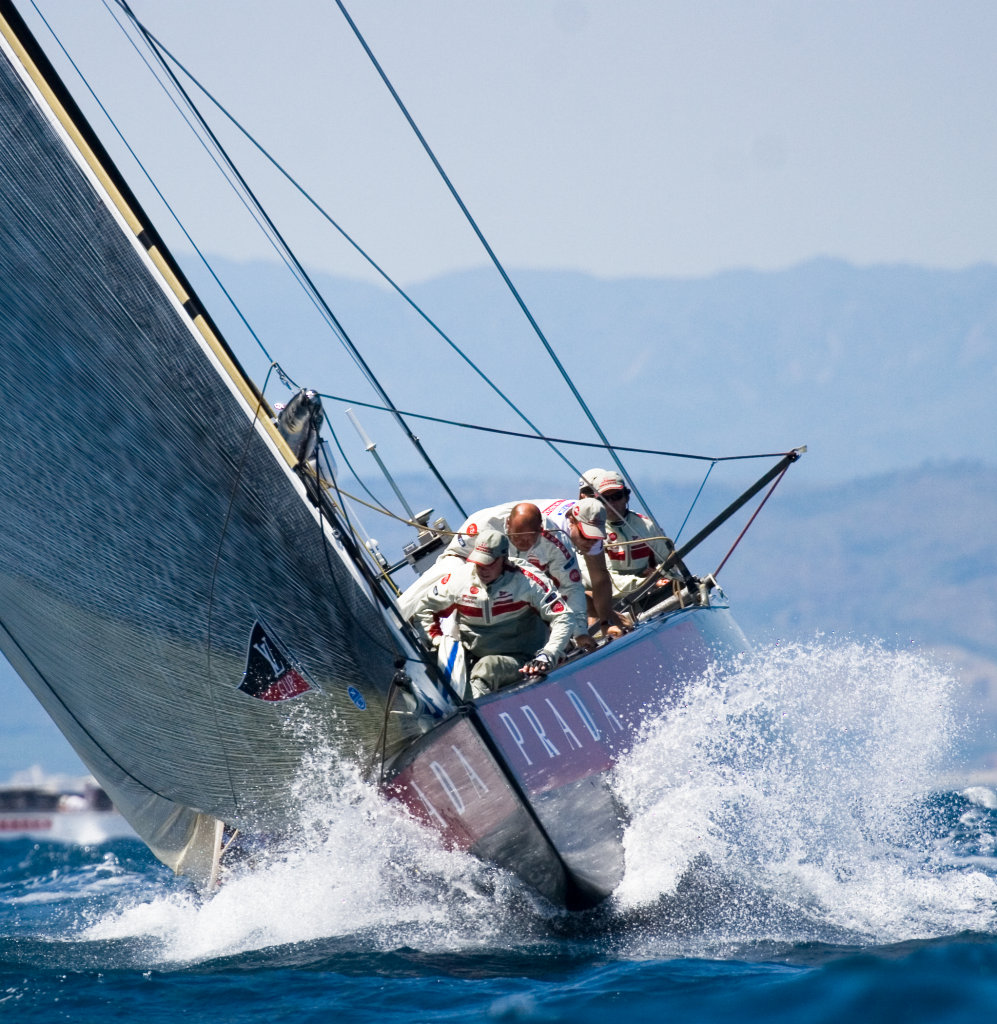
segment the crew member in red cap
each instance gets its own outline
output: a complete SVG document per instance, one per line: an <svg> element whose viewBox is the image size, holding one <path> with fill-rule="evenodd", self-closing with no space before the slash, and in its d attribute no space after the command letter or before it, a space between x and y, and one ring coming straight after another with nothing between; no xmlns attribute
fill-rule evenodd
<svg viewBox="0 0 997 1024"><path fill-rule="evenodd" d="M605 552L615 600L623 597L637 589L658 565L662 564L674 549L674 545L653 519L629 508L630 491L620 472L595 468L584 472L579 482L581 498L595 496L605 504L607 515ZM681 579L681 574L677 568L669 571L662 583L669 579Z"/></svg>
<svg viewBox="0 0 997 1024"><path fill-rule="evenodd" d="M508 557L509 541L501 532L488 529L479 532L465 562L450 558L444 559L429 571L439 577L424 589L414 608L402 611L421 625L434 644L442 637L441 620L455 613L458 617L460 640L473 662L469 679L473 696L478 697L531 676L542 676L553 668L569 644L575 619L550 579L530 564Z"/></svg>

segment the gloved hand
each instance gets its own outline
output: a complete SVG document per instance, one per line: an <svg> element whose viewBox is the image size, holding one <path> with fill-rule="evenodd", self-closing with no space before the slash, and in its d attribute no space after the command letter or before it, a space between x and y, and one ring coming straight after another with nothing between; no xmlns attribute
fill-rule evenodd
<svg viewBox="0 0 997 1024"><path fill-rule="evenodd" d="M553 666L553 661L549 655L542 651L520 669L520 674L527 676L542 676L547 674Z"/></svg>

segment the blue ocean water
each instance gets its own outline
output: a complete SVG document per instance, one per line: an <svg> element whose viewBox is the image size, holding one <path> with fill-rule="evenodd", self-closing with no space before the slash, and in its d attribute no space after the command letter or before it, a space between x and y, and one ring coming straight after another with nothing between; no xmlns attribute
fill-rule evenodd
<svg viewBox="0 0 997 1024"><path fill-rule="evenodd" d="M616 772L616 791L629 812L626 877L611 901L586 915L559 912L504 873L462 854L442 851L418 827L381 802L347 767L318 758L300 788L305 839L265 860L233 870L215 897L202 899L155 861L137 840L84 848L10 840L0 843L0 1016L5 1021L258 1021L605 1021L612 1018L696 1021L979 1021L997 1001L997 792L991 787L947 784L961 725L952 714L952 678L921 655L860 644L820 642L765 651L728 682L703 680L669 718L655 721Z"/></svg>

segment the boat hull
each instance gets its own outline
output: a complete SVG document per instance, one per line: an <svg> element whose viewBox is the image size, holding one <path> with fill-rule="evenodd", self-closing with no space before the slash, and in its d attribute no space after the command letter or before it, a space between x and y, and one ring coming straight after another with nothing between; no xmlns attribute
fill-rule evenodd
<svg viewBox="0 0 997 1024"><path fill-rule="evenodd" d="M712 667L724 669L748 649L746 640L725 606L691 608L641 625L631 634L564 666L541 682L511 688L475 702L459 719L451 719L419 741L394 768L386 793L404 803L417 818L440 833L448 845L468 850L513 871L553 901L575 909L595 905L611 893L622 879L624 817L611 788L611 769L634 742L646 722L675 706L691 683Z"/></svg>

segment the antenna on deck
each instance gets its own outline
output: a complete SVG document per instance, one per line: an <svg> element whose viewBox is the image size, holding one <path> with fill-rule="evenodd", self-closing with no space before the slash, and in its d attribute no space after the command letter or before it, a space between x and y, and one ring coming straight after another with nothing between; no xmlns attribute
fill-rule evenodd
<svg viewBox="0 0 997 1024"><path fill-rule="evenodd" d="M433 509L425 510L417 517L399 489L376 449L376 443L371 440L351 408L347 408L345 412L359 435L367 451L372 455L411 520L425 524Z"/></svg>
<svg viewBox="0 0 997 1024"><path fill-rule="evenodd" d="M445 544L440 532L449 532L448 523L441 516L430 528L429 519L433 511L432 507L415 514L406 500L377 451L375 442L371 440L351 408L347 408L345 412L359 435L366 451L371 454L406 512L412 525L418 529L418 540L404 546L404 560L385 570L390 574L406 563L410 564L419 575L436 559L439 550ZM377 558L380 554L379 550L375 552L371 549ZM368 547L372 543L376 546L376 542L368 542Z"/></svg>

